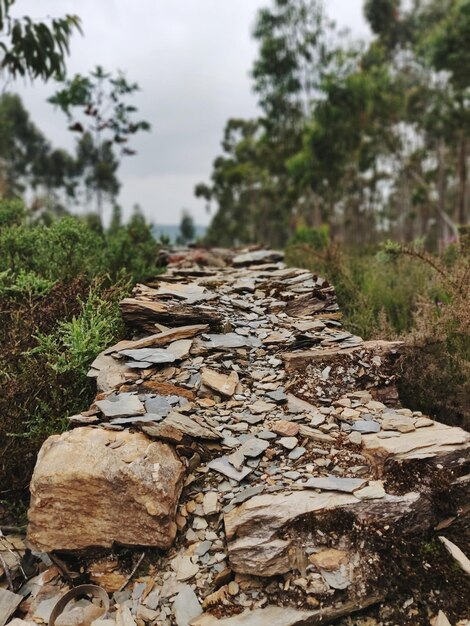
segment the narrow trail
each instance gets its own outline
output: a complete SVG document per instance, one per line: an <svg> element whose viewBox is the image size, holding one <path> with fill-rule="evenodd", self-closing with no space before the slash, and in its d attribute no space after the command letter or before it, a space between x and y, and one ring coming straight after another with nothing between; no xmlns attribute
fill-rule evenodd
<svg viewBox="0 0 470 626"><path fill-rule="evenodd" d="M333 286L307 271L284 266L280 252L261 251L239 254L226 250L193 252L173 257L166 274L136 288L120 307L136 338L108 348L94 362L89 375L96 378L98 394L90 409L70 418L71 431L50 438L42 448L31 484L28 540L41 552L57 552L66 563L72 554L80 555L82 568L90 580L113 594L109 618L120 624L284 626L326 623L384 600L396 584L405 551L425 537L442 535L455 525L469 522L470 435L461 429L440 424L398 405L394 368L400 342L366 342L343 329ZM149 569L118 592L128 577L112 548L116 545L133 546L139 554L145 549ZM26 620L38 615L42 597L31 600ZM455 612L465 608L465 596L454 605ZM56 579L56 595L64 592ZM416 613L414 624L425 623ZM440 608L438 597L432 615Z"/></svg>

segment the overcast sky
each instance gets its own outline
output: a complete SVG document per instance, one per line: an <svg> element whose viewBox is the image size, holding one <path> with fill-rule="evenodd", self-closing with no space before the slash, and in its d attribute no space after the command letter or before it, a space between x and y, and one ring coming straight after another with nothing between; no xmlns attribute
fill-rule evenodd
<svg viewBox="0 0 470 626"><path fill-rule="evenodd" d="M122 69L129 79L139 83L141 91L135 99L141 117L152 123L152 132L138 135L132 145L139 155L125 159L119 172L123 184L119 200L127 214L135 202L140 204L148 218L156 224L178 224L183 206L188 208L198 224L206 224L210 219L201 200L193 197L194 184L209 180L213 160L220 152L220 143L225 122L230 117L248 117L257 115L256 101L251 89L249 73L257 49L250 35L258 7L267 5L270 0L40 0L18 0L15 11L39 18L67 13L77 13L82 20L83 36L74 34L68 66L69 74L85 73L99 64L110 70ZM18 81L12 86L19 91L35 122L56 146L72 147L73 139L67 130L64 117L44 100L54 92L54 84L43 85L36 81L32 87ZM347 26L355 37L367 36L368 30L362 15L362 0L326 0L327 11L340 27Z"/></svg>

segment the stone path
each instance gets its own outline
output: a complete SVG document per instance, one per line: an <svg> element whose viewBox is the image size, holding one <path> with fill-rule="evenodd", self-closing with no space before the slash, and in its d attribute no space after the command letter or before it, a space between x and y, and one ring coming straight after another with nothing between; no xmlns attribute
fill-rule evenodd
<svg viewBox="0 0 470 626"><path fill-rule="evenodd" d="M126 578L113 557L87 556L85 567L93 580L113 594L115 610L107 618L122 623L207 626L320 624L380 601L388 591L383 587L384 554L391 554L398 536L415 536L464 513L470 482L470 434L398 406L393 365L401 344L365 341L343 329L333 286L307 271L284 266L280 252L262 251L237 255L229 251L194 252L174 258L166 274L134 289L134 296L122 302L122 314L136 336L107 349L94 361L89 374L97 380L98 396L90 409L70 418L71 431L50 438L42 448L31 486L29 541L43 552L126 545L161 549L149 573L118 592ZM32 601L27 618L37 617L41 602ZM445 483L448 500L435 504Z"/></svg>

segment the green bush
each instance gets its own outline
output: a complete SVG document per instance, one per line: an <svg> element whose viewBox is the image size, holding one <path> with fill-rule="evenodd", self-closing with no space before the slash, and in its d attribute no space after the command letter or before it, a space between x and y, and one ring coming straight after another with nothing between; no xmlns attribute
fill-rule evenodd
<svg viewBox="0 0 470 626"><path fill-rule="evenodd" d="M399 366L400 370L399 393L404 405L427 414L446 423L470 428L470 409L468 403L470 392L470 266L466 242L462 242L459 249L455 246L445 251L441 258L428 255L419 248L405 248L398 244L388 244L381 249L360 254L345 253L339 248L331 245L323 252L306 245L289 246L285 260L292 265L306 268L327 278L335 286L345 328L365 338L405 339L405 346Z"/></svg>
<svg viewBox="0 0 470 626"><path fill-rule="evenodd" d="M78 297L80 312L69 320L60 320L52 333L39 333L34 337L38 345L29 352L28 356L41 355L50 369L59 374L74 373L78 376L85 376L93 359L117 338L125 332L118 306L119 300L129 291L129 285L125 284L114 289L112 298L104 298L98 285L93 286L85 300Z"/></svg>
<svg viewBox="0 0 470 626"><path fill-rule="evenodd" d="M83 409L94 397L94 387L86 375L90 364L100 351L125 335L119 311L119 301L129 293L133 284L159 272L156 262L159 248L145 219L137 213L125 225L115 222L107 232L96 219L68 216L45 223L31 222L20 201L0 201L0 377L0 484L7 486L0 496L12 499L23 493L27 487L38 449L46 437L67 427L67 417Z"/></svg>
<svg viewBox="0 0 470 626"><path fill-rule="evenodd" d="M325 224L317 228L310 227L302 224L297 227L294 234L289 242L288 246L294 246L304 244L311 246L314 250L322 251L326 249L330 242L329 226Z"/></svg>
<svg viewBox="0 0 470 626"><path fill-rule="evenodd" d="M429 298L438 295L438 285L432 268L416 263L413 259L400 257L385 257L378 249L361 253L346 253L337 246L329 245L323 253L307 245L296 245L288 247L286 256L287 262L293 265L306 268L325 277L335 286L339 305L343 316L343 322L346 328L366 339L376 338L389 339L402 337L414 328L414 315L421 297Z"/></svg>
<svg viewBox="0 0 470 626"><path fill-rule="evenodd" d="M17 201L0 201L0 272L10 271L12 284L17 284L15 278L22 274L29 274L48 281L67 280L74 276L83 275L91 279L96 276L108 275L111 281L124 276L136 281L156 272L156 263L159 247L152 234L151 229L141 214L135 213L128 223L106 231L97 222L96 215L91 219L68 216L55 220L49 225L28 222L21 204Z"/></svg>

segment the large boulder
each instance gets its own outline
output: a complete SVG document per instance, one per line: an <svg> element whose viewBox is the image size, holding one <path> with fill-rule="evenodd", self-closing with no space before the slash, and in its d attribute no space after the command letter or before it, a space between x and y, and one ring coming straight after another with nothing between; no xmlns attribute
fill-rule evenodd
<svg viewBox="0 0 470 626"><path fill-rule="evenodd" d="M94 546L110 547L115 543L128 546L139 545L167 548L171 546L176 534L175 513L182 487L184 467L171 446L148 439L144 434L84 427L50 437L41 447L31 483L31 500L28 535L32 544L43 551L81 549Z"/></svg>

